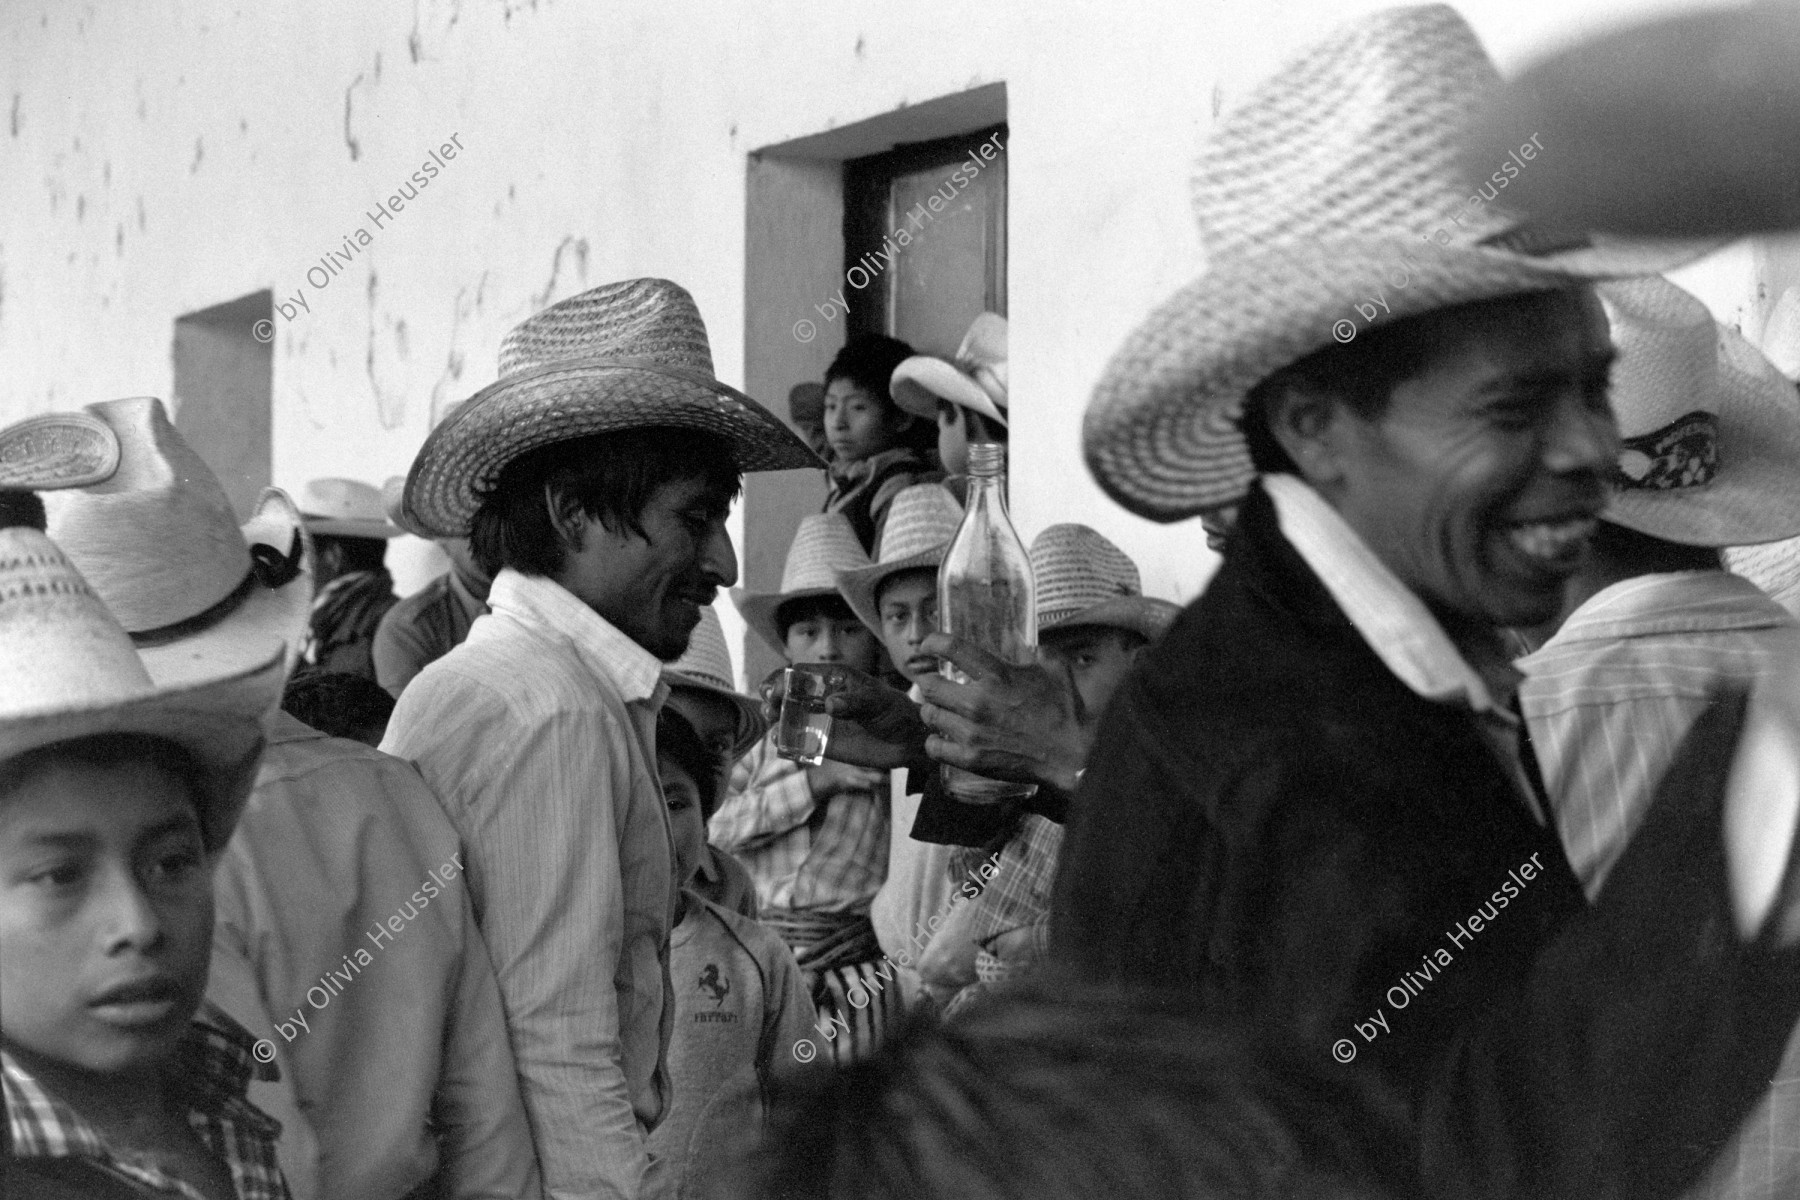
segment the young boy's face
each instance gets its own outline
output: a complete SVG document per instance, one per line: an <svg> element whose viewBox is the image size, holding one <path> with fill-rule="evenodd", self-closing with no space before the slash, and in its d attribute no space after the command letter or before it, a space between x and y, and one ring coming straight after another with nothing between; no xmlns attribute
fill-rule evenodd
<svg viewBox="0 0 1800 1200"><path fill-rule="evenodd" d="M211 877L190 786L168 770L145 759L105 765L53 759L30 770L0 797L0 1029L10 1045L52 1062L105 1074L145 1067L169 1051L201 1002L209 965L213 920Z"/></svg>
<svg viewBox="0 0 1800 1200"><path fill-rule="evenodd" d="M824 405L824 432L837 461L850 462L868 458L892 448L899 443L900 433L908 422L895 406L872 394L848 378L839 378L831 381L826 390Z"/></svg>
<svg viewBox="0 0 1800 1200"><path fill-rule="evenodd" d="M658 755L658 769L668 810L674 847L675 867L674 873L680 886L685 886L696 876L706 847L706 829L699 784L695 781L689 771L669 756Z"/></svg>
<svg viewBox="0 0 1800 1200"><path fill-rule="evenodd" d="M729 700L718 694L690 687L676 686L671 689L666 703L692 725L702 743L715 757L721 790L727 784L735 762L733 752L738 732L738 709Z"/></svg>
<svg viewBox="0 0 1800 1200"><path fill-rule="evenodd" d="M919 644L937 630L937 600L936 569L920 568L900 572L883 581L877 592L877 611L880 617L882 642L895 668L914 681L933 675L938 669L937 658L920 653Z"/></svg>
<svg viewBox="0 0 1800 1200"><path fill-rule="evenodd" d="M1060 676L1065 668L1073 679L1088 720L1097 721L1131 668L1145 639L1129 631L1102 626L1081 626L1067 629L1054 629L1040 633L1039 661L1055 675Z"/></svg>
<svg viewBox="0 0 1800 1200"><path fill-rule="evenodd" d="M787 626L785 636L785 653L788 663L843 663L864 672L874 672L881 645L873 634L838 597L831 596L818 598L829 603L809 604L804 601L791 602L798 606Z"/></svg>

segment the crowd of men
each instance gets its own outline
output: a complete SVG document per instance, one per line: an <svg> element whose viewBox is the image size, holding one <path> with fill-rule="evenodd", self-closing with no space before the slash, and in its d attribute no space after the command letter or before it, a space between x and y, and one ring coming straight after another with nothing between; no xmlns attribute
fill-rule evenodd
<svg viewBox="0 0 1800 1200"><path fill-rule="evenodd" d="M1498 77L1457 13L1431 5L1366 15L1292 59L1213 126L1194 171L1206 270L1136 327L1099 379L1082 431L1089 469L1114 502L1156 522L1202 516L1224 564L1186 609L1143 595L1138 565L1087 524L1053 524L1031 540L1039 654L1013 663L937 630L938 573L961 520L967 473L1009 435L1006 320L986 312L947 360L886 337L854 337L784 420L715 376L703 317L681 285L650 277L604 285L542 309L506 335L495 381L447 413L389 489L338 478L265 494L248 521L150 397L32 418L0 432L0 1048L6 1197L327 1200L1127 1196L1511 1200L1796 1195L1800 992L1800 624L1722 554L1800 536L1800 393L1763 352L1665 277L1695 246L1596 239L1537 223L1464 174L1469 123ZM829 757L812 766L778 754L768 728L783 676L740 690L713 603L739 580L727 519L747 472L824 469L825 510L800 522L777 589L730 593L747 628L789 663L833 668ZM382 548L402 531L437 540L452 566L422 591L396 601ZM944 765L1031 786L1024 798L977 804L946 789Z"/></svg>

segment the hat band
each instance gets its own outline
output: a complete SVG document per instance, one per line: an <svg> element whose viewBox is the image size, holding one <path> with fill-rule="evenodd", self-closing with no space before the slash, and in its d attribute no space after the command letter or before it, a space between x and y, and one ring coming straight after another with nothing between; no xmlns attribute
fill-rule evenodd
<svg viewBox="0 0 1800 1200"><path fill-rule="evenodd" d="M1661 491L1703 486L1711 482L1718 471L1717 419L1712 413L1696 410L1655 431L1623 440L1617 464L1616 479L1622 487L1637 490Z"/></svg>
<svg viewBox="0 0 1800 1200"><path fill-rule="evenodd" d="M252 561L251 568L237 586L221 600L196 615L154 629L130 632L129 637L139 649L160 647L201 633L217 625L239 608L260 586L270 592L284 586L300 574L304 549L301 537L296 530L288 553L284 555L273 547L259 543L249 546Z"/></svg>

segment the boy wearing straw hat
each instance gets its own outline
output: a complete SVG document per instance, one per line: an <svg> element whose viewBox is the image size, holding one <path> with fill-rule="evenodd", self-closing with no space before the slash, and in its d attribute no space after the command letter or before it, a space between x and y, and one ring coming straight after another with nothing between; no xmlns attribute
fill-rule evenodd
<svg viewBox="0 0 1800 1200"><path fill-rule="evenodd" d="M1451 166L1470 109L1498 77L1464 20L1437 5L1377 12L1353 22L1280 68L1212 129L1192 189L1207 251L1205 273L1152 314L1112 358L1084 421L1085 457L1102 488L1131 511L1166 522L1238 503L1222 569L1115 696L1071 813L1053 904L1052 954L1091 977L1188 989L1206 1010L1387 1078L1422 1118L1421 1155L1435 1193L1483 1196L1671 1195L1696 1178L1762 1088L1800 1011L1800 955L1786 934L1758 938L1774 896L1730 890L1752 863L1694 848L1720 845L1719 794L1743 709L1723 703L1664 782L1662 801L1591 907L1563 856L1514 711L1517 682L1500 629L1552 618L1605 503L1619 435L1605 398L1612 345L1590 280L1668 266L1671 251L1637 252L1543 231L1469 189Z"/></svg>
<svg viewBox="0 0 1800 1200"><path fill-rule="evenodd" d="M717 590L736 581L736 558L724 523L744 472L820 465L782 421L714 376L705 328L691 295L668 280L638 279L599 287L551 306L520 324L502 341L500 379L449 414L430 434L410 469L402 500L409 523L439 537L471 536L478 561L494 578L484 615L461 645L423 670L401 695L383 749L417 763L465 840L469 885L500 983L547 1192L557 1197L635 1197L647 1184L646 1137L668 1104L664 1050L671 1018L664 985L675 900L667 816L655 776L654 721L668 691L662 664L680 657Z"/></svg>
<svg viewBox="0 0 1800 1200"><path fill-rule="evenodd" d="M889 388L896 404L905 412L938 423L938 457L951 479L966 478L968 471L968 445L973 442L1006 442L1008 438L1008 402L1007 325L1005 317L985 312L976 317L951 361L923 354L906 359L895 368Z"/></svg>
<svg viewBox="0 0 1800 1200"><path fill-rule="evenodd" d="M1732 329L1716 324L1702 303L1662 278L1651 278L1601 286L1620 356L1611 393L1623 436L1616 491L1583 567L1570 579L1561 626L1540 649L1522 660L1521 705L1571 865L1589 895L1598 895L1645 814L1677 745L1706 709L1708 695L1722 684L1778 690L1800 679L1800 623L1750 581L1725 571L1720 546L1763 543L1800 534L1800 397L1767 359ZM1800 1156L1792 1148L1792 1082L1800 1073L1800 1042L1795 1042L1771 1091L1693 1198L1800 1194Z"/></svg>
<svg viewBox="0 0 1800 1200"><path fill-rule="evenodd" d="M297 500L315 547L317 585L303 657L306 663L322 671L354 673L375 679L372 648L381 619L397 602L385 562L386 542L406 531L386 520L380 490L362 481L338 478L309 480Z"/></svg>
<svg viewBox="0 0 1800 1200"><path fill-rule="evenodd" d="M781 935L804 969L809 994L828 1021L840 1018L852 1032L828 1042L835 1061L848 1061L857 1046L879 1039L847 1001L852 989L868 990L881 951L867 913L886 875L889 837L887 773L829 761L812 768L777 756L771 738L764 738L734 771L731 790L709 824L714 840L744 860L756 882L762 921ZM872 673L881 647L874 633L858 619L836 589L837 572L870 565L848 521L841 514L817 514L803 518L788 552L779 591L732 594L748 626L791 663L833 663Z"/></svg>
<svg viewBox="0 0 1800 1200"><path fill-rule="evenodd" d="M265 719L270 743L235 835L221 857L214 884L217 914L209 998L266 1034L266 1053L279 1056L292 1091L259 1098L282 1120L280 1155L296 1200L347 1195L394 1200L427 1186L451 1198L538 1194L537 1166L494 976L456 867L462 845L436 798L409 766L364 746L323 735L281 711ZM184 679L203 666L242 664L286 641L296 645L306 630L312 582L300 513L284 494L271 488L250 521L240 527L214 475L174 428L159 400L132 397L88 406L120 444L117 472L102 484L49 496L50 530L126 624L153 679ZM406 936L397 938L385 922L397 916Z"/></svg>
<svg viewBox="0 0 1800 1200"><path fill-rule="evenodd" d="M57 1200L117 1200L178 1192L211 1200L288 1200L275 1149L277 1126L244 1098L250 1078L276 1074L252 1033L202 999L212 944L212 870L249 793L264 740L260 719L277 701L288 655L279 640L267 641L257 662L200 665L179 685L154 682L123 629L54 544L36 529L0 529L0 1083L4 1084L8 1193Z"/></svg>

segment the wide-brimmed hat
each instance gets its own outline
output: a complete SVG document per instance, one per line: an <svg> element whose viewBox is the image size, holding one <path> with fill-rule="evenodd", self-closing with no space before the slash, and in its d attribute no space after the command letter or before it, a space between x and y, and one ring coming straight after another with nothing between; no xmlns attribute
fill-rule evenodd
<svg viewBox="0 0 1800 1200"><path fill-rule="evenodd" d="M868 567L870 562L846 517L838 513L819 513L803 518L789 547L779 590L768 593L754 593L735 588L731 596L747 625L778 653L785 653L785 641L776 619L777 609L790 600L838 594L837 581L839 572Z"/></svg>
<svg viewBox="0 0 1800 1200"><path fill-rule="evenodd" d="M962 508L940 483L915 484L897 493L892 501L874 564L838 572L837 589L860 620L880 637L881 627L876 599L881 583L894 574L916 568L937 569L941 562L962 521Z"/></svg>
<svg viewBox="0 0 1800 1200"><path fill-rule="evenodd" d="M1760 348L1781 373L1791 381L1800 381L1800 287L1790 286L1785 289L1773 308L1763 328L1759 342Z"/></svg>
<svg viewBox="0 0 1800 1200"><path fill-rule="evenodd" d="M979 313L964 337L952 362L933 356L915 356L902 361L891 376L890 394L902 410L927 419L935 419L939 399L970 409L1004 425L1008 425L1008 335L1006 318L990 312Z"/></svg>
<svg viewBox="0 0 1800 1200"><path fill-rule="evenodd" d="M1623 441L1617 488L1602 519L1669 541L1696 546L1748 545L1800 536L1800 395L1766 357L1734 330L1717 323L1699 300L1666 280L1655 277L1600 286L1619 356L1613 368L1610 396Z"/></svg>
<svg viewBox="0 0 1800 1200"><path fill-rule="evenodd" d="M228 840L253 783L263 741L261 719L278 704L285 672L282 648L273 643L262 662L231 666L173 687L155 682L126 634L76 568L49 538L34 529L0 529L0 762L57 743L108 733L134 733L167 740L186 749L200 769L200 821L206 849L216 851Z"/></svg>
<svg viewBox="0 0 1800 1200"><path fill-rule="evenodd" d="M101 485L47 494L48 531L133 639L153 680L163 687L212 678L265 661L272 649L285 645L292 660L304 638L313 591L310 546L297 508L280 489L265 489L250 520L240 526L216 476L173 427L160 400L142 396L91 404L86 410L107 424L121 444L118 471Z"/></svg>
<svg viewBox="0 0 1800 1200"><path fill-rule="evenodd" d="M308 531L314 535L353 538L390 539L402 535L406 529L388 520L381 490L363 481L335 477L310 480L305 484L296 500Z"/></svg>
<svg viewBox="0 0 1800 1200"><path fill-rule="evenodd" d="M719 616L710 605L700 609L700 621L692 633L686 650L680 658L664 667L663 676L672 688L688 688L723 697L735 706L738 721L732 756L734 761L750 751L761 739L768 728L759 702L739 692L732 683L734 673Z"/></svg>
<svg viewBox="0 0 1800 1200"><path fill-rule="evenodd" d="M1037 625L1040 636L1055 629L1101 626L1137 632L1150 641L1158 640L1181 610L1175 603L1143 596L1139 569L1121 549L1093 528L1076 522L1050 525L1035 538L1028 552L1036 584Z"/></svg>
<svg viewBox="0 0 1800 1200"><path fill-rule="evenodd" d="M740 471L753 472L824 465L797 435L762 405L715 378L706 329L691 295L677 284L653 277L609 284L552 305L515 327L501 344L498 380L448 415L431 431L406 478L405 505L415 524L437 537L467 536L473 516L507 464L537 447L585 436L659 424L714 433L730 442Z"/></svg>
<svg viewBox="0 0 1800 1200"><path fill-rule="evenodd" d="M1155 521L1172 521L1239 501L1255 474L1238 421L1246 393L1275 370L1369 328L1448 306L1665 269L1709 247L1606 244L1533 227L1494 203L1506 181L1533 163L1507 160L1474 192L1456 165L1457 146L1471 109L1499 77L1465 20L1447 6L1384 10L1350 24L1279 69L1218 123L1198 157L1191 193L1207 261L1203 274L1149 314L1106 366L1084 418L1085 458L1101 487L1122 506Z"/></svg>
<svg viewBox="0 0 1800 1200"><path fill-rule="evenodd" d="M1559 151L1519 180L1529 211L1566 223L1624 233L1684 236L1739 236L1800 228L1800 70L1800 7L1787 0L1673 14L1583 40L1525 68L1499 89L1469 137L1471 160L1484 161L1507 154L1519 129L1544 131Z"/></svg>
<svg viewBox="0 0 1800 1200"><path fill-rule="evenodd" d="M0 490L38 491L87 486L104 481L117 469L120 451L117 437L105 423L87 413L61 412L29 417L0 430Z"/></svg>

